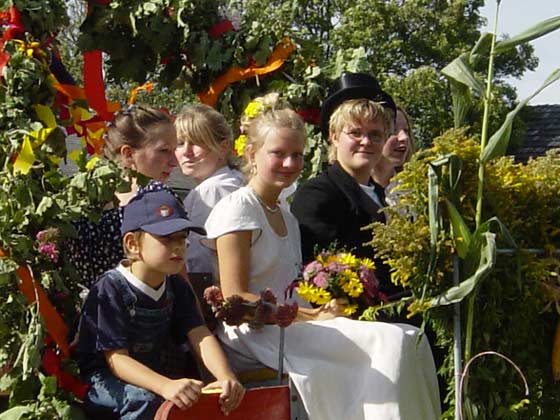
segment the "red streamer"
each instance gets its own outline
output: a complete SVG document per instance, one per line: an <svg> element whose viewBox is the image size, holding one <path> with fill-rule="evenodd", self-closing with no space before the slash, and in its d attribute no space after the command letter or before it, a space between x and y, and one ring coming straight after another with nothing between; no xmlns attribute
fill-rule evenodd
<svg viewBox="0 0 560 420"><path fill-rule="evenodd" d="M226 33L235 29L231 21L227 20L218 23L214 25L206 31L211 39L216 39L218 38L225 33Z"/></svg>
<svg viewBox="0 0 560 420"><path fill-rule="evenodd" d="M8 13L0 13L0 25L7 27L0 40L0 77L3 73L3 69L10 59L10 55L4 52L4 45L6 41L13 39L21 35L25 32L25 28L22 22L20 13L15 6L9 8Z"/></svg>
<svg viewBox="0 0 560 420"><path fill-rule="evenodd" d="M102 117L106 121L111 121L113 118L113 114L109 112L105 93L105 87L103 79L102 66L102 52L99 50L92 50L83 53L84 61L84 87L85 95L91 108L95 110L98 115Z"/></svg>

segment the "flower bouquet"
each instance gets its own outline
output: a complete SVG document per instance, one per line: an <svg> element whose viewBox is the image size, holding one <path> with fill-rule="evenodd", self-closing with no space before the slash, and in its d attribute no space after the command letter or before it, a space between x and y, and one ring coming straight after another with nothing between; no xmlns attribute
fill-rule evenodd
<svg viewBox="0 0 560 420"><path fill-rule="evenodd" d="M249 301L238 295L233 295L224 299L221 290L215 286L211 286L204 290L204 298L211 307L216 318L223 321L228 325L237 326L248 321L250 328L260 328L267 324L275 324L283 328L287 327L293 322L297 315L298 311L298 307L297 303L289 304L278 304L275 295L268 289L261 292L260 298L256 301Z"/></svg>
<svg viewBox="0 0 560 420"><path fill-rule="evenodd" d="M344 311L346 316L354 316L360 307L367 307L387 301L386 296L378 290L379 282L375 275L375 264L370 258L358 258L350 252L331 250L324 251L317 255L315 259L303 268L302 279L296 281L297 294L303 299L313 304L324 305L332 299L344 298L349 302Z"/></svg>

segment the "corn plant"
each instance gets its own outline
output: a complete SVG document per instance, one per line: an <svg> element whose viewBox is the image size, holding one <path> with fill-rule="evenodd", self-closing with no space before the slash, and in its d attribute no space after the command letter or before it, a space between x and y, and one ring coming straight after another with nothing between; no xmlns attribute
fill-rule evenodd
<svg viewBox="0 0 560 420"><path fill-rule="evenodd" d="M453 97L455 127L461 127L468 111L476 98L483 101L484 109L478 165L478 177L475 228L474 233L470 231L462 215L458 212L454 203L449 200L445 201L454 237L455 252L463 262L463 276L461 283L429 302L434 306L460 302L467 297L467 319L464 358L467 362L471 359L474 307L478 283L493 269L496 259L496 239L491 226L498 226L509 245L516 249L515 243L509 234L506 227L495 216L483 214L483 195L485 183L485 166L492 160L505 154L511 136L513 120L518 113L527 103L544 89L560 78L560 68L554 70L537 91L523 100L509 113L500 128L489 137L489 120L493 82L494 62L496 56L510 49L543 36L560 28L560 16L550 18L531 27L517 36L497 42L496 37L501 0L497 0L493 33L484 33L471 51L461 55L444 68L443 72L449 79ZM455 156L448 156L437 162L433 162L429 169L430 173L430 225L433 248L438 234L438 202L437 183L443 181L443 176L436 174L438 166L444 165L448 167L447 181L455 186L459 186L460 165ZM488 64L485 87L480 75L475 70L478 63L484 56L488 56Z"/></svg>

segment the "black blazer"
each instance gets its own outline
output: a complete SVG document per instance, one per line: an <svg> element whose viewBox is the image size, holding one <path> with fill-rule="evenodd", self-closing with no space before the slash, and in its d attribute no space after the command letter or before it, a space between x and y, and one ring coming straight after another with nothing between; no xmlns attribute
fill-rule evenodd
<svg viewBox="0 0 560 420"><path fill-rule="evenodd" d="M307 263L314 258L314 250L317 245L319 251L336 240L339 246L345 246L348 251L352 251L357 257L366 257L374 259L375 250L371 247L363 244L372 240L372 231L361 229L375 221L385 223L386 219L380 208L361 188L354 178L345 171L337 161L319 175L303 183L295 194L291 207L292 212L298 220L301 232L303 261ZM375 259L376 267L376 275L380 282L380 289L389 295L398 291L390 281L388 269L379 259ZM382 186L376 185L376 190L381 200L385 200Z"/></svg>

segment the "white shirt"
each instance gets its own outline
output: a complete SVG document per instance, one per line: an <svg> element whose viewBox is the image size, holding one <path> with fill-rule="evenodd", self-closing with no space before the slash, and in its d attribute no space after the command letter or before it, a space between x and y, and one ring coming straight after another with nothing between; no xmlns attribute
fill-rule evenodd
<svg viewBox="0 0 560 420"><path fill-rule="evenodd" d="M252 231L251 250L251 263L249 277L248 291L257 295L266 288L270 288L279 301L283 300L285 290L292 280L296 279L300 273L301 261L301 251L299 227L296 219L285 206L280 205L287 231L286 236L280 236L272 229L261 205L258 201L250 187L243 187L221 200L216 206L208 218L205 226L208 238L205 242L211 247L215 248L215 239L225 234L238 231Z"/></svg>
<svg viewBox="0 0 560 420"><path fill-rule="evenodd" d="M237 170L224 166L216 171L209 177L189 192L184 201L185 209L190 220L198 226L204 226L209 215L214 206L224 197L241 187L245 182L242 173ZM205 247L201 245L200 240L205 237L192 231L189 235L190 245L186 253L186 257L187 271L193 273L209 273L213 272L212 259L211 251Z"/></svg>

